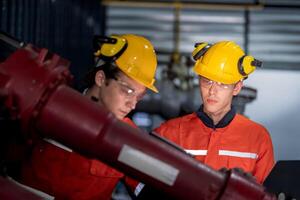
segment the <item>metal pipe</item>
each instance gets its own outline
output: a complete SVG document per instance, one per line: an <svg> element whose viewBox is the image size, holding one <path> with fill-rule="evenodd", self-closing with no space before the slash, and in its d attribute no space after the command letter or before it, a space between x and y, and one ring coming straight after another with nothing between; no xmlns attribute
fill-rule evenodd
<svg viewBox="0 0 300 200"><path fill-rule="evenodd" d="M218 9L223 10L261 10L265 7L264 6L263 4L227 4L197 3L193 3L173 2L175 3L167 2L155 2L135 1L129 1L109 0L105 0L101 2L103 3L102 4L106 6L111 6L130 7L151 8L176 8L199 9L214 10Z"/></svg>

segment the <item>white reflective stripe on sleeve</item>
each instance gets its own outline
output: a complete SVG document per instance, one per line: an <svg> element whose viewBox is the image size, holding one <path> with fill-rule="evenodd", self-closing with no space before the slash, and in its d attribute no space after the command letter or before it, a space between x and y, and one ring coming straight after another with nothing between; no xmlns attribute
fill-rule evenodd
<svg viewBox="0 0 300 200"><path fill-rule="evenodd" d="M179 170L171 165L163 161L149 155L139 150L127 145L123 145L117 160L135 169L156 179L170 186L172 186L176 180L179 173Z"/></svg>
<svg viewBox="0 0 300 200"><path fill-rule="evenodd" d="M71 150L69 147L67 147L60 143L54 140L48 138L44 138L43 140L55 146L65 150L69 152L72 152L72 148Z"/></svg>
<svg viewBox="0 0 300 200"><path fill-rule="evenodd" d="M237 157L246 158L257 159L258 157L259 156L255 153L245 152L234 151L224 150L219 150L219 155L226 156L230 156Z"/></svg>
<svg viewBox="0 0 300 200"><path fill-rule="evenodd" d="M145 185L146 184L144 184L140 182L136 187L134 192L135 196L139 196L138 195L141 191Z"/></svg>
<svg viewBox="0 0 300 200"><path fill-rule="evenodd" d="M196 155L207 155L207 150L189 150L185 149L186 152L190 154L198 156Z"/></svg>

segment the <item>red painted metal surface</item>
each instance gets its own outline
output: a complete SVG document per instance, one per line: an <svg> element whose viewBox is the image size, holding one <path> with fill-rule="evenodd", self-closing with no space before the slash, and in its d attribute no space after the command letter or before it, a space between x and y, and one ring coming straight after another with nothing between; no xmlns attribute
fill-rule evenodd
<svg viewBox="0 0 300 200"><path fill-rule="evenodd" d="M21 187L15 183L11 181L0 176L0 199L7 200L18 200L22 199L31 200L42 200L43 198L34 194L31 192Z"/></svg>

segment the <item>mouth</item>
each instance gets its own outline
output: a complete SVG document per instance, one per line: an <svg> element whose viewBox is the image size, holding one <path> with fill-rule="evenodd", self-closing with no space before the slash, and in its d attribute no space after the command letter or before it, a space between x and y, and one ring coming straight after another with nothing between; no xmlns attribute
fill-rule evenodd
<svg viewBox="0 0 300 200"><path fill-rule="evenodd" d="M217 100L211 99L207 99L207 103L210 104L216 104L217 102Z"/></svg>
<svg viewBox="0 0 300 200"><path fill-rule="evenodd" d="M125 116L130 112L125 111L121 111L123 110L120 111L121 115Z"/></svg>

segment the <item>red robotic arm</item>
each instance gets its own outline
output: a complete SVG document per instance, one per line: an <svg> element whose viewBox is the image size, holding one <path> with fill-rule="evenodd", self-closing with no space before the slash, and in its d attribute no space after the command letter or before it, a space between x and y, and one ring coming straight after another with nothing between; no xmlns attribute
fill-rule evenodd
<svg viewBox="0 0 300 200"><path fill-rule="evenodd" d="M276 199L273 195L266 193L262 186L246 178L241 174L234 171L218 172L198 162L184 153L172 147L168 144L128 126L115 118L106 110L88 99L67 85L71 77L68 67L69 62L57 55L49 53L47 49L38 49L29 44L24 48L17 48L5 61L0 64L0 98L4 99L2 107L8 109L12 118L20 120L21 126L21 134L29 141L33 141L37 137L44 137L51 138L84 154L96 158L145 183L164 193L172 199L234 199L246 200L251 199L260 200Z"/></svg>

